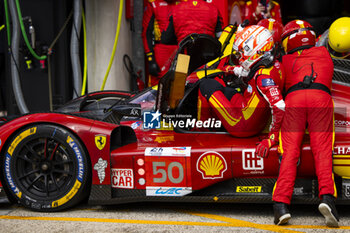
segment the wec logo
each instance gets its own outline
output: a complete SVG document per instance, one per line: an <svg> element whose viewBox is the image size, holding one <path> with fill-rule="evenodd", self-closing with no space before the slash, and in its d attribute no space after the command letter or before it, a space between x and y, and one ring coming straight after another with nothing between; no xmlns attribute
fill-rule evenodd
<svg viewBox="0 0 350 233"><path fill-rule="evenodd" d="M174 188L164 189L160 188L156 190L155 194L164 195L181 195L181 192L179 192L183 189L181 188Z"/></svg>

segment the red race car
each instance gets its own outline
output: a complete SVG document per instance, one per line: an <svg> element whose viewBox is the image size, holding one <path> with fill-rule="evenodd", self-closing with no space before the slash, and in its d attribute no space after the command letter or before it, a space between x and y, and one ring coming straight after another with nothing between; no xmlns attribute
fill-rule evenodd
<svg viewBox="0 0 350 233"><path fill-rule="evenodd" d="M180 53L186 50L187 54L192 54L189 66L190 72L216 57L222 52L221 43L198 35L193 35L182 43L169 71L162 79L157 88L150 88L136 94L126 92L110 91L92 93L74 100L54 112L30 114L2 122L0 129L0 164L2 189L0 195L6 194L8 199L35 211L56 211L66 209L87 199L91 204L112 204L145 201L212 202L232 202L267 203L271 202L272 190L278 174L279 156L276 146L271 149L269 157L261 158L255 155L256 144L265 134L247 138L235 138L223 130L215 119L200 123L196 122L197 94L198 86L195 84L178 89L176 67L179 62ZM333 158L335 178L339 194L338 203L350 204L350 136L349 132L350 120L346 107L350 105L349 64L336 60L333 88L333 96L335 104L335 114L336 138ZM293 202L306 203L317 203L317 179L307 133L304 139L301 158L298 168L298 178L294 189ZM196 130L201 125L206 124L214 128L218 126L216 130Z"/></svg>

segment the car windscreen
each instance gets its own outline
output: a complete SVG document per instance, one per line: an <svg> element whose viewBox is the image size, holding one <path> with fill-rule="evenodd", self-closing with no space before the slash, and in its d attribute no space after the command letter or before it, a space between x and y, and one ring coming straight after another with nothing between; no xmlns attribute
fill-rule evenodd
<svg viewBox="0 0 350 233"><path fill-rule="evenodd" d="M130 99L129 103L138 104L140 104L142 112L149 111L153 111L155 107L155 106L157 91L156 89L150 88L150 89L137 95L131 99Z"/></svg>

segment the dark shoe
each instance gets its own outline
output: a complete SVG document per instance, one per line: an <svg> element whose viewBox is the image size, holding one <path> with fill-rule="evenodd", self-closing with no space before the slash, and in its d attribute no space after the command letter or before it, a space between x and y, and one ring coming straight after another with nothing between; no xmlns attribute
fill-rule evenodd
<svg viewBox="0 0 350 233"><path fill-rule="evenodd" d="M336 209L335 204L335 198L331 195L327 194L322 196L322 200L318 208L321 214L325 217L327 227L339 227L339 223L338 225L339 220L339 216Z"/></svg>
<svg viewBox="0 0 350 233"><path fill-rule="evenodd" d="M274 211L274 223L277 225L284 225L288 223L289 219L291 219L291 216L287 207L287 204L280 202L275 202L273 207Z"/></svg>

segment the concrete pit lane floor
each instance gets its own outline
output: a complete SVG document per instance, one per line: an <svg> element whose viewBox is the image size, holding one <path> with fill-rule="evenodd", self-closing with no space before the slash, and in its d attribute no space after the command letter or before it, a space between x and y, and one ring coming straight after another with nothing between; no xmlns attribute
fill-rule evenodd
<svg viewBox="0 0 350 233"><path fill-rule="evenodd" d="M98 206L80 205L76 207L62 212L52 213L43 213L31 211L19 206L6 203L0 202L0 232L26 232L44 233L84 232L143 233L187 233L191 232L212 233L240 232L244 233L269 232L350 232L350 212L347 206L337 206L341 219L340 224L340 228L335 229L327 228L324 224L324 219L318 211L316 205L295 205L290 208L292 218L289 225L283 226L274 226L273 221L272 204L224 204L218 203L214 204L184 203L137 203L107 206Z"/></svg>

